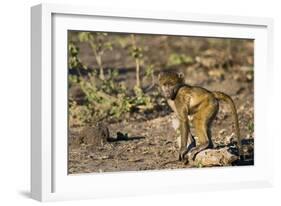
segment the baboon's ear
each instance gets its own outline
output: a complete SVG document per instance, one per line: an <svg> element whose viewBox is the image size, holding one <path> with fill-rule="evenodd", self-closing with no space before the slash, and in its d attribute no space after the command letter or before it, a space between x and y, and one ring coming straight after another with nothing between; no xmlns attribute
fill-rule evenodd
<svg viewBox="0 0 281 206"><path fill-rule="evenodd" d="M183 72L178 72L178 77L183 80L184 80L184 76Z"/></svg>

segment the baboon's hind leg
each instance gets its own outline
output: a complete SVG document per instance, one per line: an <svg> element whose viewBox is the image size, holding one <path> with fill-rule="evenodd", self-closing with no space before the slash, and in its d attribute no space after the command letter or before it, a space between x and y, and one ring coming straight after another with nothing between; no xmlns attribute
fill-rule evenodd
<svg viewBox="0 0 281 206"><path fill-rule="evenodd" d="M191 149L188 155L188 157L187 161L188 161L192 162L195 158L198 153L204 150L212 145L211 134L211 125L215 116L217 113L218 109L218 105L216 104L211 104L198 111L200 112L194 114L194 118L193 122L195 133L196 138L197 136L196 146Z"/></svg>

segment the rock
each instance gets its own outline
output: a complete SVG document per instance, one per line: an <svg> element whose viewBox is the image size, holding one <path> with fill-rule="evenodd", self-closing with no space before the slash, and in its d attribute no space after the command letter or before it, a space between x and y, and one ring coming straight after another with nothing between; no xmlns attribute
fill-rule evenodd
<svg viewBox="0 0 281 206"><path fill-rule="evenodd" d="M237 156L232 154L228 151L228 147L223 147L225 148L215 149L207 149L197 154L193 164L196 166L201 167L221 166L223 166L232 165L230 164L238 159L238 157Z"/></svg>
<svg viewBox="0 0 281 206"><path fill-rule="evenodd" d="M109 131L106 125L100 122L99 122L92 126L86 127L86 128L82 130L80 137L80 142L88 145L97 146L103 146L109 137Z"/></svg>

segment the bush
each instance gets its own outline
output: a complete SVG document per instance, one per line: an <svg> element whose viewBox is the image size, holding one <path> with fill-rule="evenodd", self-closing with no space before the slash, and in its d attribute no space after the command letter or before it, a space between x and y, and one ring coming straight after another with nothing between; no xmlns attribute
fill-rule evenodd
<svg viewBox="0 0 281 206"><path fill-rule="evenodd" d="M109 79L101 80L97 77L96 73L90 73L85 77L81 77L77 78L71 77L71 81L78 83L81 89L85 96L84 100L83 105L79 105L74 101L72 100L69 106L70 108L70 116L73 116L70 120L76 125L82 125L99 121L103 119L108 118L114 119L117 121L121 119L122 115L129 113L133 111L143 111L152 109L154 107L154 103L151 97L143 92L141 88L137 87L134 88L134 95L130 95L127 93L127 89L123 83L118 84L113 80L119 76L118 72L113 70L109 72Z"/></svg>

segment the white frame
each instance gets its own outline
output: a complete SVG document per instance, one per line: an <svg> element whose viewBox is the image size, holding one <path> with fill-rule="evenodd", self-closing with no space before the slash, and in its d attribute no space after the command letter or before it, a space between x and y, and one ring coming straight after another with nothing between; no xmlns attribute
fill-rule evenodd
<svg viewBox="0 0 281 206"><path fill-rule="evenodd" d="M265 18L241 17L176 13L168 13L141 11L116 10L107 8L99 8L71 6L52 4L43 4L32 7L31 16L32 79L32 96L31 105L32 110L31 149L31 192L32 198L42 201L89 198L139 194L191 191L200 191L218 189L273 186L273 168L273 136L266 121L271 114L266 109L270 104L269 95L263 88L266 83L271 88L273 78L272 53L273 23L272 19ZM97 19L104 20L103 25L118 20L121 26L112 28L112 31L125 31L123 24L130 25L137 21L140 25L137 30L129 29L133 32L140 32L145 29L142 23L152 24L158 22L159 28L158 32L164 34L192 35L203 36L237 37L241 38L254 37L255 42L255 76L255 109L259 117L255 121L255 132L258 137L255 143L255 166L249 167L240 167L178 170L168 171L128 172L70 176L65 173L65 167L62 163L67 152L65 142L55 138L58 134L65 135L65 130L57 128L65 128L65 113L61 112L65 104L65 99L57 100L65 93L64 82L61 87L56 82L65 78L66 71L53 68L65 66L65 29L81 29L81 17L87 18L94 22L97 27L99 23ZM163 27L169 24L173 29L172 33L161 31L161 23ZM193 34L183 26L190 25L204 25L193 30ZM209 26L213 28L213 33L203 29ZM258 139L266 137L266 145ZM224 34L218 32L221 28L225 26ZM82 23L82 27L86 30L87 26ZM84 184L91 181L96 184ZM264 127L256 127L260 124ZM248 33L253 30L253 34Z"/></svg>

